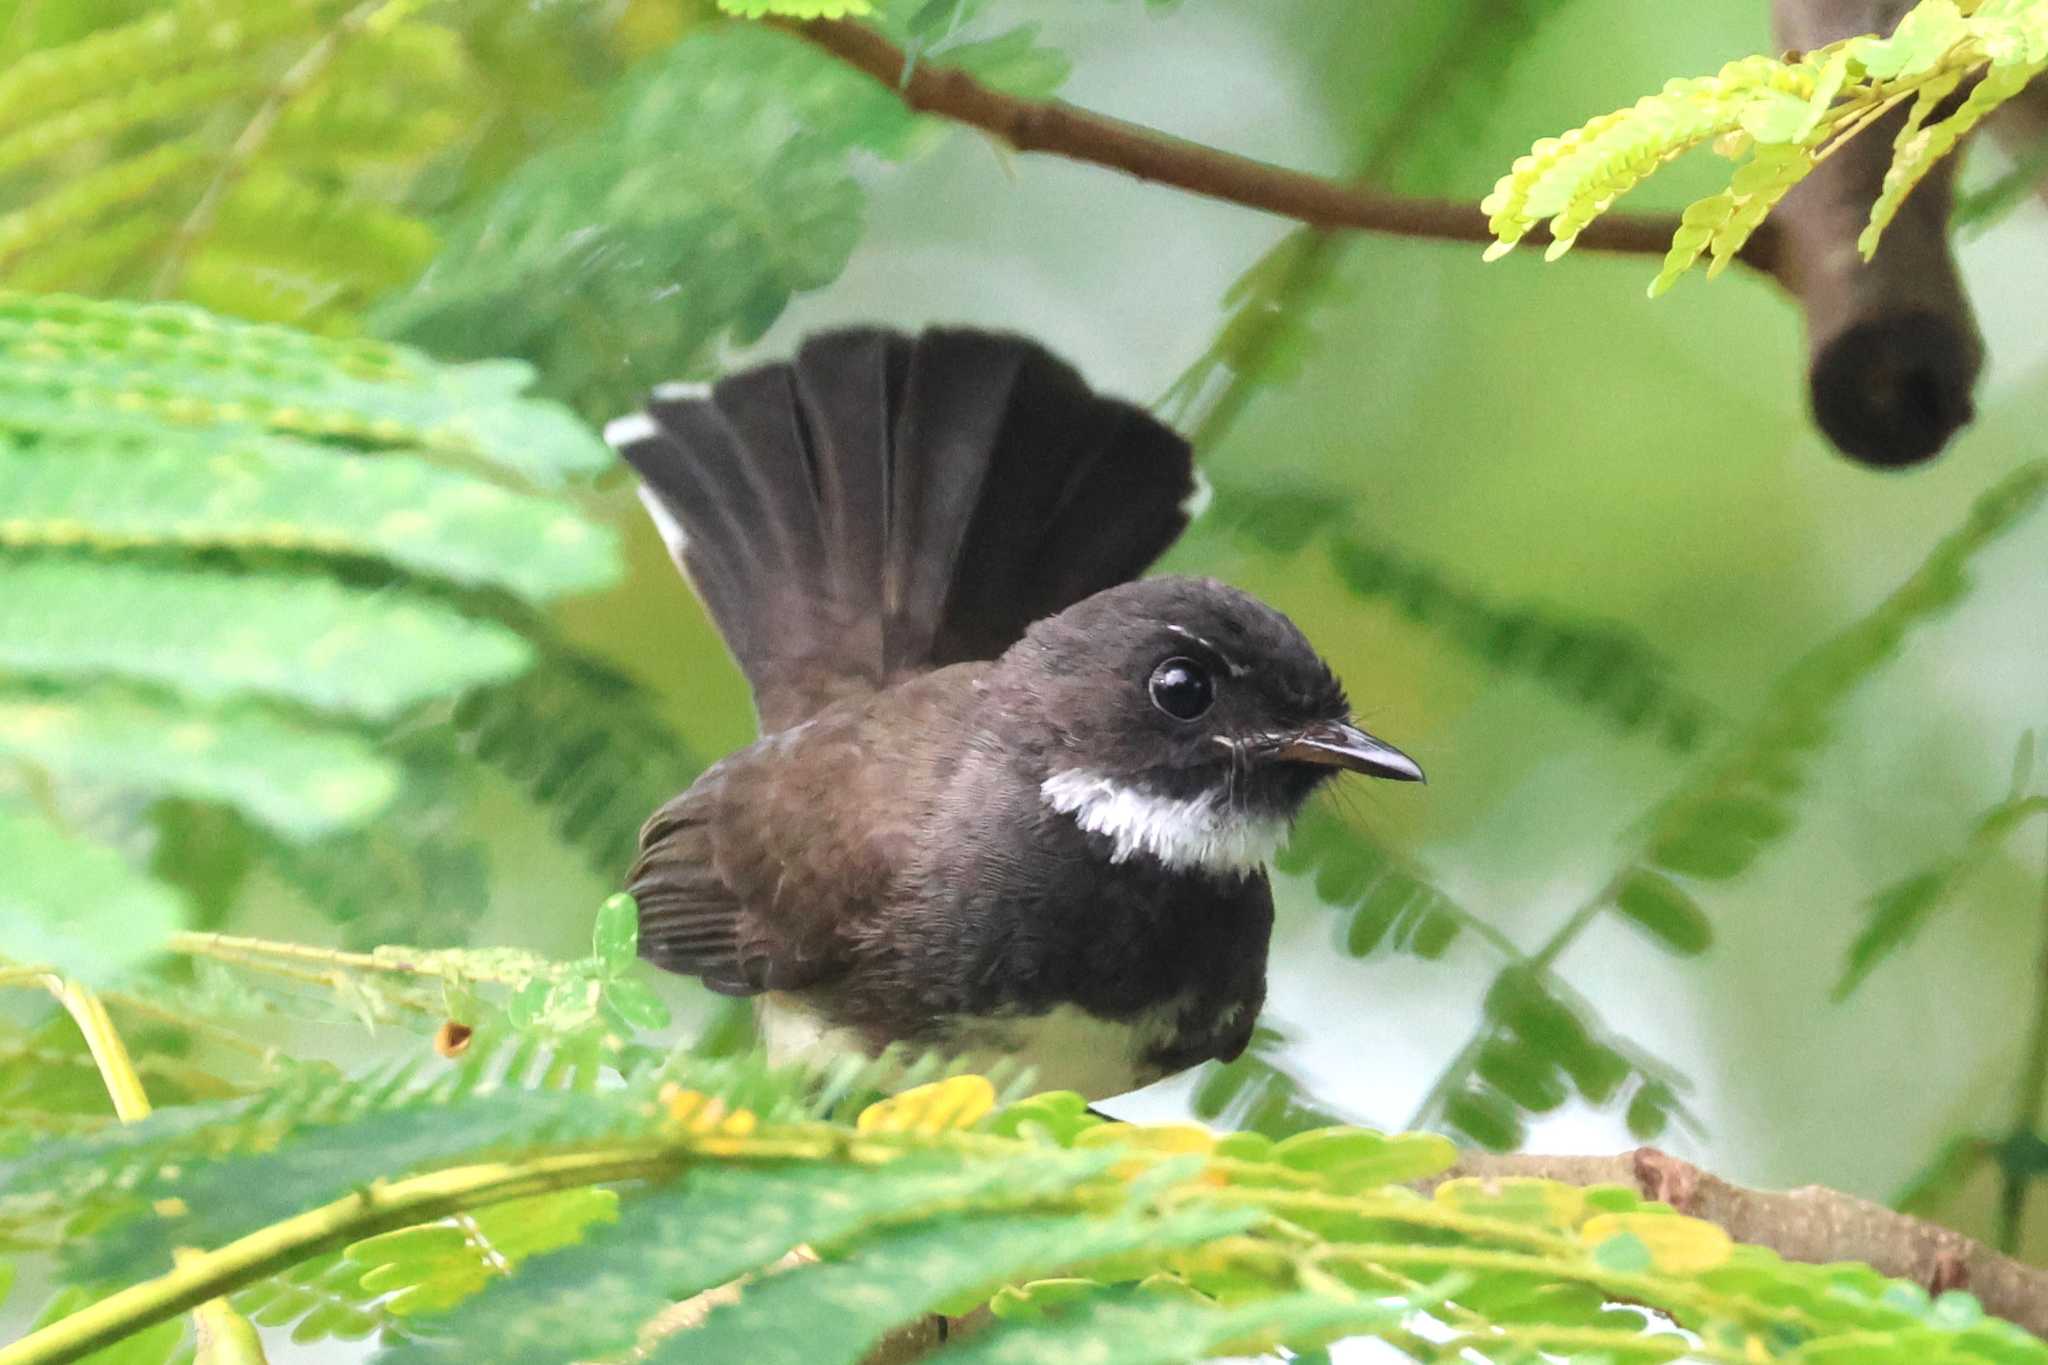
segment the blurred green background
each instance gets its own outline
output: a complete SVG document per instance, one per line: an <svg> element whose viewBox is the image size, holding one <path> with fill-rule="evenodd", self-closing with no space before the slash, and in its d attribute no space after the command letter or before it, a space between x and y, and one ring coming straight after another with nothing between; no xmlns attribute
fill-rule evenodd
<svg viewBox="0 0 2048 1365"><path fill-rule="evenodd" d="M1653 260L1576 254L1548 266L1530 249L1486 266L1476 246L1346 236L1319 285L1288 301L1288 361L1241 391L1242 407L1200 457L1224 494L1169 562L1236 582L1288 611L1333 660L1366 721L1426 765L1428 788L1351 792L1343 814L1527 950L1610 876L1628 831L1684 771L1680 756L1560 698L1525 670L1491 668L1437 625L1353 591L1315 545L1286 554L1230 530L1230 492L1295 495L1367 543L1501 606L1623 628L1672 663L1668 681L1720 719L1708 742L1756 712L1783 667L1882 599L1997 479L2041 454L2048 421L2048 213L2032 200L1960 248L1991 357L1975 422L1936 462L1904 474L1877 474L1837 456L1806 421L1800 316L1772 285L1736 272L1646 301ZM2005 794L2022 734L2048 725L2048 518L2034 517L1973 561L1974 591L1846 702L1790 831L1747 875L1701 889L1716 941L1703 957L1676 959L1612 914L1577 941L1557 966L1614 1030L1684 1072L1697 1127L1674 1127L1661 1142L1737 1181L1779 1186L1815 1181L1886 1199L1952 1135L2008 1128L2045 926L2039 825L1963 885L1925 932L1840 1006L1828 1001L1872 893L1960 847L1978 813ZM1763 7L1749 0L1682 6L1583 0L1499 4L1076 0L1060 5L991 4L977 23L993 33L1026 18L1072 66L1060 96L1088 108L1310 172L1371 175L1403 191L1477 199L1532 140L1771 43ZM807 331L842 322L975 322L1034 334L1111 392L1154 403L1212 347L1233 284L1294 229L1268 217L938 128L850 159L867 202L843 272L830 248L786 309L749 313L766 332L740 346L713 335L688 353L693 376L789 352ZM462 176L584 146L601 88L706 16L689 4L514 5L477 60L511 95L470 105L493 131L428 188L446 243L405 306L371 315L436 355L576 354L577 380L544 367L542 384L608 416L662 358L643 344L732 267L715 253L576 255L573 267L500 281L512 305L435 308L437 282L491 235ZM1357 961L1333 946L1339 923L1303 879L1285 879L1268 1018L1291 1038L1279 1058L1328 1106L1381 1126L1401 1125L1474 1026L1497 961L1467 933L1439 961L1387 950ZM627 570L618 587L555 608L563 635L643 683L662 717L707 759L749 741L753 721L741 680L615 470L578 497L623 533ZM509 783L488 779L465 795L464 823L489 835L489 900L467 939L577 955L613 878L585 866ZM334 930L271 878L259 881L228 926L243 933L327 943ZM1530 1128L1533 1150L1606 1151L1631 1143L1618 1107L1565 1106ZM1641 207L1675 208L1716 185L1716 165L1680 163L1640 191ZM516 31L572 12L606 37L594 56ZM1940 1215L1982 1233L1996 1182L1987 1166ZM1185 1112L1192 1077L1107 1106L1133 1118ZM20 0L1 9L16 36L84 15ZM642 129L652 145L733 134L681 123ZM1972 148L1966 182L1994 177L2005 164L1990 145ZM361 1040L306 1030L312 1049L357 1058ZM559 265L579 248L541 233L534 248ZM748 135L806 136L803 118Z"/></svg>

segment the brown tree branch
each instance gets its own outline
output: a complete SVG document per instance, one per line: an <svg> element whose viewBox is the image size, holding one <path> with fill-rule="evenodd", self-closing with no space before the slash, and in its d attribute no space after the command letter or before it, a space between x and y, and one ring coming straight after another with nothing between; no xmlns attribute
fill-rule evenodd
<svg viewBox="0 0 2048 1365"><path fill-rule="evenodd" d="M1905 201L1867 264L1855 246L1892 163L1894 141L1909 112L1903 105L1841 147L1788 194L1771 219L1779 224L1778 274L1804 306L1808 330L1810 402L1816 422L1841 451L1881 467L1911 464L1935 455L1972 416L1974 387L1983 363L1983 345L1950 248L1948 225L1958 156L1945 157ZM1771 0L1774 34L1784 47L1807 50L1860 33L1888 33L1912 6L1912 0Z"/></svg>
<svg viewBox="0 0 2048 1365"><path fill-rule="evenodd" d="M1424 1189L1456 1176L1493 1180L1530 1176L1577 1185L1618 1184L1635 1188L1645 1198L1662 1201L1679 1212L1720 1225L1736 1241L1769 1248L1788 1260L1817 1264L1860 1260L1886 1275L1909 1280L1934 1293L1963 1288L1975 1295L1988 1313L2048 1338L2048 1269L2028 1266L1958 1232L1819 1185L1776 1193L1740 1187L1654 1148L1645 1147L1610 1157L1468 1154L1446 1175L1425 1183Z"/></svg>
<svg viewBox="0 0 2048 1365"><path fill-rule="evenodd" d="M1041 152L1120 171L1137 178L1289 218L1323 229L1351 229L1406 237L1480 243L1493 241L1485 216L1473 202L1396 195L1353 186L1214 148L1053 100L1025 100L988 87L963 70L923 61L912 63L903 50L880 33L849 20L769 20L884 84L912 110L976 127L1021 152ZM1576 249L1663 256L1679 223L1676 216L1610 213L1596 220L1577 238ZM1767 220L1740 255L1743 263L1774 277L1776 232ZM1549 238L1540 228L1524 239L1539 246Z"/></svg>

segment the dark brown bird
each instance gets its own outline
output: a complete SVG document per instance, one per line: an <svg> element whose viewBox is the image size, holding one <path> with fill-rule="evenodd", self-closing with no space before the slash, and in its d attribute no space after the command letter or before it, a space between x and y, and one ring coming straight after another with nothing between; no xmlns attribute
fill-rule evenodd
<svg viewBox="0 0 2048 1365"><path fill-rule="evenodd" d="M892 1042L1017 1057L1037 1066L1039 1083L1099 1098L1244 1049L1263 1001L1272 904L1264 863L1311 792L1340 770L1419 780L1416 764L1355 726L1337 678L1288 619L1249 595L1209 579L1137 577L1183 530L1196 484L1187 443L1136 407L1092 392L1074 370L1028 340L961 329L907 336L863 328L813 337L795 357L702 386L666 386L606 435L641 475L642 497L752 685L764 738L718 763L648 820L628 886L640 905L642 955L724 993L757 996L771 1053L837 1048L873 1053Z"/></svg>

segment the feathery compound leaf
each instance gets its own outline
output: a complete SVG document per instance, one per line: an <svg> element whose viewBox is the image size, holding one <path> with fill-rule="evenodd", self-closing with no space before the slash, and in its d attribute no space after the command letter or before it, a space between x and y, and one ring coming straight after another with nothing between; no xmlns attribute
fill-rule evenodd
<svg viewBox="0 0 2048 1365"><path fill-rule="evenodd" d="M517 635L494 623L470 619L428 600L350 589L322 580L54 560L0 560L0 668L50 679L122 678L153 683L205 700L265 695L373 719L389 719L416 702L508 677L528 664L531 649Z"/></svg>
<svg viewBox="0 0 2048 1365"><path fill-rule="evenodd" d="M837 278L861 232L865 198L848 159L857 150L897 160L915 151L925 128L889 90L786 33L732 23L693 33L611 88L595 129L529 161L485 204L456 221L445 249L414 287L379 307L373 326L446 355L524 357L538 365L550 388L588 414L608 416L637 404L651 384L705 371L720 344L758 339L794 295ZM1046 78L1045 66L1001 39L948 57L993 64L1037 82Z"/></svg>
<svg viewBox="0 0 2048 1365"><path fill-rule="evenodd" d="M454 720L475 759L505 773L551 813L558 837L584 850L593 869L610 878L630 864L646 814L689 783L703 762L658 714L648 692L602 661L570 649L557 640L541 639L539 661L516 681L472 692L459 703Z"/></svg>
<svg viewBox="0 0 2048 1365"><path fill-rule="evenodd" d="M1729 63L1715 76L1676 80L1627 109L1601 116L1557 138L1542 139L1503 176L1481 206L1497 239L1486 258L1497 259L1546 217L1553 240L1547 258L1560 256L1586 226L1666 161L1709 141L1739 162L1728 190L1689 207L1650 293L1661 294L1704 254L1711 255L1710 277L1725 267L1786 192L1845 139L1863 134L1884 111L1910 98L1913 108L1895 143L1893 161L1858 247L1870 257L1902 201L1975 124L2048 68L2048 20L2037 0L1959 5L1953 0L1921 0L1886 38L1866 34L1813 49L1788 62L1755 55ZM1947 116L1929 121L1966 80L1971 93Z"/></svg>
<svg viewBox="0 0 2048 1365"><path fill-rule="evenodd" d="M62 444L113 434L153 438L167 427L233 426L464 457L490 464L543 485L608 466L611 454L592 432L556 405L523 397L534 373L516 362L441 365L408 348L361 341L335 341L280 327L235 323L183 305L134 305L0 291L0 427Z"/></svg>
<svg viewBox="0 0 2048 1365"><path fill-rule="evenodd" d="M346 331L371 298L412 277L434 250L435 237L411 202L445 178L448 153L470 151L502 109L522 100L529 116L564 97L555 87L495 77L489 57L507 58L501 4L438 7L339 0L164 0L147 16L125 21L118 6L80 7L77 23L45 26L60 44L36 50L37 24L16 24L9 33L20 52L0 83L0 162L22 207L0 218L0 276L15 284L183 298L244 315ZM418 14L428 8L475 31L468 34ZM470 50L472 37L488 49L481 61Z"/></svg>
<svg viewBox="0 0 2048 1365"><path fill-rule="evenodd" d="M445 1312L496 1279L513 1274L528 1257L578 1243L593 1224L613 1221L617 1213L617 1195L609 1189L582 1188L497 1204L429 1224L396 1230L350 1245L345 1254L367 1297L383 1300L380 1307L402 1316Z"/></svg>
<svg viewBox="0 0 2048 1365"><path fill-rule="evenodd" d="M1963 526L1943 538L1911 576L1865 616L1806 654L1776 681L1756 719L1651 814L1648 865L1687 877L1717 881L1740 875L1792 828L1807 761L1829 736L1833 709L1898 652L1908 632L1950 608L1967 591L1969 561L2033 511L2048 493L2048 464L2036 463L2018 469L1980 497Z"/></svg>
<svg viewBox="0 0 2048 1365"><path fill-rule="evenodd" d="M1010 1204L1053 1197L1108 1167L1113 1153L1067 1153L1053 1148L1017 1162L973 1163L956 1154L936 1152L871 1167L818 1163L783 1168L704 1170L687 1175L674 1189L656 1189L627 1200L614 1224L593 1228L579 1247L529 1260L515 1277L496 1281L445 1319L414 1322L421 1339L378 1356L376 1365L449 1365L481 1359L590 1359L634 1344L643 1326L668 1306L773 1263L798 1245L831 1246L875 1224L949 1207Z"/></svg>
<svg viewBox="0 0 2048 1365"><path fill-rule="evenodd" d="M46 694L0 689L0 754L24 757L58 778L97 781L141 791L208 799L231 805L287 838L302 838L361 821L383 807L397 789L397 770L360 737L337 731L310 729L288 718L247 705L209 712L144 694L108 690Z"/></svg>
<svg viewBox="0 0 2048 1365"><path fill-rule="evenodd" d="M1222 1356L1250 1356L1279 1343L1296 1344L1362 1332L1406 1318L1409 1304L1347 1303L1333 1297L1305 1294L1228 1307L1210 1306L1203 1300L1149 1293L1141 1288L1136 1291L1101 1293L1061 1310L1052 1319L999 1322L931 1358L946 1365L1035 1365L1050 1361L1098 1361L1126 1365L1175 1365Z"/></svg>
<svg viewBox="0 0 2048 1365"><path fill-rule="evenodd" d="M114 979L153 953L180 924L183 910L167 889L142 877L114 852L73 838L20 807L0 805L0 912L0 952L20 963L49 966L66 976L96 984Z"/></svg>
<svg viewBox="0 0 2048 1365"><path fill-rule="evenodd" d="M288 1271L259 1282L231 1297L234 1308L258 1326L274 1328L291 1325L290 1341L296 1346L329 1339L356 1341L382 1331L388 1338L403 1330L387 1305L381 1304L359 1284L360 1268L336 1252L304 1262Z"/></svg>
<svg viewBox="0 0 2048 1365"><path fill-rule="evenodd" d="M871 14L873 7L869 0L718 0L718 7L723 11L747 18L759 18L770 15L800 19L837 19Z"/></svg>
<svg viewBox="0 0 2048 1365"><path fill-rule="evenodd" d="M1982 814L1971 829L1962 849L1911 875L1887 885L1869 898L1869 920L1849 949L1843 973L1833 992L1833 1000L1847 999L1877 965L1910 942L1956 890L1997 854L2007 834L2030 818L2048 812L2048 796L2017 795L2001 801Z"/></svg>
<svg viewBox="0 0 2048 1365"><path fill-rule="evenodd" d="M1674 751L1690 753L1721 718L1714 708L1673 681L1671 665L1635 633L1610 622L1572 619L1538 604L1502 604L1432 564L1346 530L1356 497L1340 489L1262 484L1219 479L1207 521L1275 555L1293 555L1325 535L1331 565L1344 585L1357 596L1390 604L1417 625L1432 629L1482 663L1506 673L1530 676L1566 703L1592 711L1620 731L1647 734Z"/></svg>
<svg viewBox="0 0 2048 1365"><path fill-rule="evenodd" d="M839 275L859 233L863 194L847 170L846 155L855 146L900 156L915 123L893 94L780 31L732 25L688 37L611 94L602 124L589 135L529 162L489 203L451 229L449 246L413 290L385 305L375 319L378 330L421 342L446 355L519 355L537 362L554 390L587 411L610 414L633 404L650 384L702 369L708 351L726 336L743 343L761 335L795 291L819 287Z"/></svg>
<svg viewBox="0 0 2048 1365"><path fill-rule="evenodd" d="M1375 844L1367 835L1326 810L1317 809L1298 822L1275 866L1284 873L1314 874L1316 894L1325 904L1352 912L1341 941L1352 956L1367 957L1386 944L1431 961L1442 956L1472 920L1471 914L1437 889L1395 853Z"/></svg>
<svg viewBox="0 0 2048 1365"><path fill-rule="evenodd" d="M620 570L614 534L555 503L395 454L362 459L293 439L247 434L226 436L167 430L147 438L25 443L0 437L0 547L83 546L100 552L161 546L269 549L374 558L422 576L473 586L501 587L536 601L612 582Z"/></svg>
<svg viewBox="0 0 2048 1365"><path fill-rule="evenodd" d="M1633 632L1611 623L1570 619L1538 605L1499 605L1438 571L1436 567L1355 537L1339 535L1330 545L1331 561L1343 583L1359 596L1388 601L1415 623L1434 628L1492 668L1530 675L1566 703L1590 710L1623 733L1647 733L1672 750L1689 753L1720 718L1714 708L1673 681L1669 663Z"/></svg>
<svg viewBox="0 0 2048 1365"><path fill-rule="evenodd" d="M1154 1216L1132 1213L1080 1220L1054 1213L979 1214L936 1219L858 1243L842 1261L793 1268L752 1287L735 1305L714 1308L701 1327L681 1332L660 1343L646 1358L657 1365L703 1360L749 1360L761 1365L855 1365L888 1331L959 1296L1141 1250L1151 1252L1195 1245L1244 1229L1257 1219L1255 1211L1216 1209Z"/></svg>

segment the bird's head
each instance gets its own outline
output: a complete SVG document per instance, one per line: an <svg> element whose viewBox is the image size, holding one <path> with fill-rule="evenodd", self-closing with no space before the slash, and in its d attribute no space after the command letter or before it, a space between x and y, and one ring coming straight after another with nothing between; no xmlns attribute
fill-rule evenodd
<svg viewBox="0 0 2048 1365"><path fill-rule="evenodd" d="M1336 676L1289 619L1250 595L1212 580L1162 576L1112 587L1035 624L998 664L998 685L1021 695L1047 734L1041 794L1048 807L1111 841L1113 859L1149 858L1172 867L1241 875L1264 863L1312 792L1343 771L1412 782L1423 779L1416 762L1357 726Z"/></svg>

